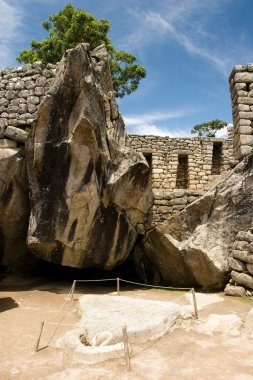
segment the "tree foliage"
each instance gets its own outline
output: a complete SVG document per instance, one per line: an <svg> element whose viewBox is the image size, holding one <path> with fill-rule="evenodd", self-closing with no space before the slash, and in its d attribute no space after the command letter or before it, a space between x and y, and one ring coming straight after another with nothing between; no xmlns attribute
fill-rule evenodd
<svg viewBox="0 0 253 380"><path fill-rule="evenodd" d="M90 44L91 49L103 44L106 45L109 56L109 61L112 75L115 97L121 97L130 94L138 88L140 80L146 76L146 70L141 66L136 63L137 59L135 55L122 51L116 51L108 36L110 29L110 21L106 19L97 20L89 13L81 9L75 9L73 5L69 3L63 10L51 16L45 21L42 22L42 26L48 33L48 37L41 41L31 40L30 49L20 51L20 55L16 58L18 62L31 63L37 61L41 61L45 63L54 63L59 62L66 50L73 48L79 43L86 42Z"/></svg>
<svg viewBox="0 0 253 380"><path fill-rule="evenodd" d="M195 125L191 131L192 134L198 134L199 137L215 137L216 132L221 129L228 125L228 123L220 120L218 119L214 119L214 120Z"/></svg>

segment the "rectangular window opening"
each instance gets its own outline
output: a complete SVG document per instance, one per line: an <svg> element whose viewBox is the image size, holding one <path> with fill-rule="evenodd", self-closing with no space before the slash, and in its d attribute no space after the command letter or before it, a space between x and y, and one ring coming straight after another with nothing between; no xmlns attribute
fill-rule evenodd
<svg viewBox="0 0 253 380"><path fill-rule="evenodd" d="M212 164L211 174L214 175L219 175L221 174L222 158L222 142L214 142L213 145Z"/></svg>
<svg viewBox="0 0 253 380"><path fill-rule="evenodd" d="M177 174L176 183L176 188L179 189L187 189L188 187L188 155L179 155L178 158Z"/></svg>

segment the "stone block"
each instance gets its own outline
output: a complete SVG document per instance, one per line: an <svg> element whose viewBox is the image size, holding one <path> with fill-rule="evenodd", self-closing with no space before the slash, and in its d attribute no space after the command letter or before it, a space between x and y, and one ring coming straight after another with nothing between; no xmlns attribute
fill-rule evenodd
<svg viewBox="0 0 253 380"><path fill-rule="evenodd" d="M12 126L8 126L5 131L4 135L9 138L19 142L25 142L27 139L28 133L23 130L20 129Z"/></svg>
<svg viewBox="0 0 253 380"><path fill-rule="evenodd" d="M245 145L252 146L253 144L253 135L240 135L239 138L239 142L241 145Z"/></svg>
<svg viewBox="0 0 253 380"><path fill-rule="evenodd" d="M234 83L252 83L253 81L253 73L245 72L237 72L234 76Z"/></svg>
<svg viewBox="0 0 253 380"><path fill-rule="evenodd" d="M252 147L244 145L240 146L236 152L235 157L235 158L239 160L248 154L252 153Z"/></svg>
<svg viewBox="0 0 253 380"><path fill-rule="evenodd" d="M27 90L34 89L36 85L35 85L34 81L29 81L29 80L25 82L25 85L24 85Z"/></svg>
<svg viewBox="0 0 253 380"><path fill-rule="evenodd" d="M8 105L9 103L9 101L5 98L1 98L0 101L0 106L4 106L4 107Z"/></svg>
<svg viewBox="0 0 253 380"><path fill-rule="evenodd" d="M231 284L227 284L224 290L224 293L229 296L233 296L244 297L246 294L246 292L244 288L245 287L232 285Z"/></svg>
<svg viewBox="0 0 253 380"><path fill-rule="evenodd" d="M230 258L229 260L229 264L232 269L238 271L238 272L242 272L247 271L247 264L244 262L240 260L234 258Z"/></svg>
<svg viewBox="0 0 253 380"><path fill-rule="evenodd" d="M239 111L250 111L250 105L246 104L238 104L237 109Z"/></svg>
<svg viewBox="0 0 253 380"><path fill-rule="evenodd" d="M236 83L234 84L234 88L236 91L245 90L246 90L246 83Z"/></svg>
<svg viewBox="0 0 253 380"><path fill-rule="evenodd" d="M252 243L253 241L253 234L249 231L239 231L236 237L236 240L247 241L245 242ZM250 247L249 245L248 248Z"/></svg>
<svg viewBox="0 0 253 380"><path fill-rule="evenodd" d="M170 200L169 203L171 205L186 205L187 203L187 197L182 197L184 198L175 198Z"/></svg>
<svg viewBox="0 0 253 380"><path fill-rule="evenodd" d="M8 125L8 123L7 119L3 118L0 118L0 138L3 138L4 136L5 129Z"/></svg>
<svg viewBox="0 0 253 380"><path fill-rule="evenodd" d="M163 169L157 168L153 168L152 172L155 174L162 174L163 173Z"/></svg>
<svg viewBox="0 0 253 380"><path fill-rule="evenodd" d="M0 141L0 149L9 148L16 148L17 146L17 141L12 140L8 139L1 138Z"/></svg>
<svg viewBox="0 0 253 380"><path fill-rule="evenodd" d="M245 96L249 96L247 91L242 90L238 90L240 91L237 91L237 95L240 96L244 97Z"/></svg>
<svg viewBox="0 0 253 380"><path fill-rule="evenodd" d="M253 120L253 112L245 112L239 111L239 117L240 119L244 119Z"/></svg>
<svg viewBox="0 0 253 380"><path fill-rule="evenodd" d="M243 125L245 126L241 125L243 126L239 126L238 130L240 134L251 135L252 131L253 131L252 127L248 125Z"/></svg>
<svg viewBox="0 0 253 380"><path fill-rule="evenodd" d="M247 263L247 266L246 264L248 272L251 274L253 274L253 264L251 263Z"/></svg>
<svg viewBox="0 0 253 380"><path fill-rule="evenodd" d="M239 104L246 104L253 105L253 98L245 97L238 97L237 102Z"/></svg>
<svg viewBox="0 0 253 380"><path fill-rule="evenodd" d="M231 277L234 282L247 287L251 289L253 289L253 277L249 274L241 273L234 271L231 272Z"/></svg>
<svg viewBox="0 0 253 380"><path fill-rule="evenodd" d="M237 259L238 259L247 263L253 263L253 254L248 252L249 251L233 250L232 252L232 256Z"/></svg>
<svg viewBox="0 0 253 380"><path fill-rule="evenodd" d="M17 81L15 84L14 89L17 90L23 90L24 88L24 81Z"/></svg>
<svg viewBox="0 0 253 380"><path fill-rule="evenodd" d="M246 250L247 252L249 245L249 243L245 241L240 240L236 240L233 245L233 249L235 250L239 250L243 251Z"/></svg>
<svg viewBox="0 0 253 380"><path fill-rule="evenodd" d="M36 96L40 96L44 95L45 91L44 87L36 87L35 90L35 94ZM113 113L112 115L112 120L117 119L114 117L113 119Z"/></svg>
<svg viewBox="0 0 253 380"><path fill-rule="evenodd" d="M187 190L181 189L177 189L173 191L173 198L180 198L184 196L186 191Z"/></svg>

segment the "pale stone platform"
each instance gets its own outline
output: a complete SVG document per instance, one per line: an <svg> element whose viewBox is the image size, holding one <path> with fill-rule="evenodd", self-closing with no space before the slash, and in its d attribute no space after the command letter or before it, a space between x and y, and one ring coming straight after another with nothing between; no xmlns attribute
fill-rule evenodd
<svg viewBox="0 0 253 380"><path fill-rule="evenodd" d="M118 358L123 350L122 328L126 325L130 344L140 344L150 340L157 339L170 331L175 323L193 317L189 310L189 305L182 306L175 303L140 299L122 296L104 295L85 295L79 299L81 315L81 319L77 328L68 332L58 343L61 347L68 346L83 355L83 360L87 362L96 362L105 360L111 358ZM80 335L84 335L88 345L82 344L80 340Z"/></svg>

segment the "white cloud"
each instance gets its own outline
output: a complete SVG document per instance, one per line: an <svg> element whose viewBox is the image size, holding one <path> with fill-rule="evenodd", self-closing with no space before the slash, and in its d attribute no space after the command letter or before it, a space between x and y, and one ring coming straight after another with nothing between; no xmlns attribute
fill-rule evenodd
<svg viewBox="0 0 253 380"><path fill-rule="evenodd" d="M233 127L233 124L229 123L227 126L221 129L216 132L216 137L219 138L226 138L228 137L227 128L228 127Z"/></svg>
<svg viewBox="0 0 253 380"><path fill-rule="evenodd" d="M187 116L187 115L191 114L196 111L192 109L184 109L186 110L181 110L162 112L154 112L149 114L135 115L128 115L124 116L124 120L126 124L130 126L139 124L143 124L152 123L156 121L161 121L178 118Z"/></svg>
<svg viewBox="0 0 253 380"><path fill-rule="evenodd" d="M0 7L1 11L0 16L0 29L1 33L0 48L1 55L0 56L0 66L3 67L10 65L13 60L12 44L19 38L20 34L20 29L22 24L23 14L22 8L18 5L13 5L5 0L0 0Z"/></svg>
<svg viewBox="0 0 253 380"><path fill-rule="evenodd" d="M189 134L187 130L181 129L175 129L175 131L172 127L170 131L170 128L166 128L151 124L145 123L147 124L140 124L135 126L131 128L130 134L145 135L161 136L178 137L185 137Z"/></svg>
<svg viewBox="0 0 253 380"><path fill-rule="evenodd" d="M128 115L124 116L124 119L128 132L133 134L144 135L168 136L173 137L183 137L189 135L189 127L181 128L173 126L164 127L159 125L159 122L168 120L179 119L187 116L197 111L193 109L181 109L177 110L164 112L163 111L144 114L138 115Z"/></svg>
<svg viewBox="0 0 253 380"><path fill-rule="evenodd" d="M157 2L155 11L133 8L129 9L130 15L138 21L136 28L133 31L132 35L128 36L128 40L126 48L135 46L140 49L155 42L157 43L162 38L169 38L175 41L185 49L190 54L199 56L211 62L223 75L227 76L228 72L234 64L235 52L238 57L238 49L241 49L243 56L248 50L237 44L228 33L222 30L222 25L220 26L221 30L225 35L220 36L219 32L210 27L213 17L224 11L226 4L230 4L232 0L224 0L222 6L220 0L201 0L183 0L179 1L169 0L166 2ZM226 39L226 44L224 44L224 36Z"/></svg>

